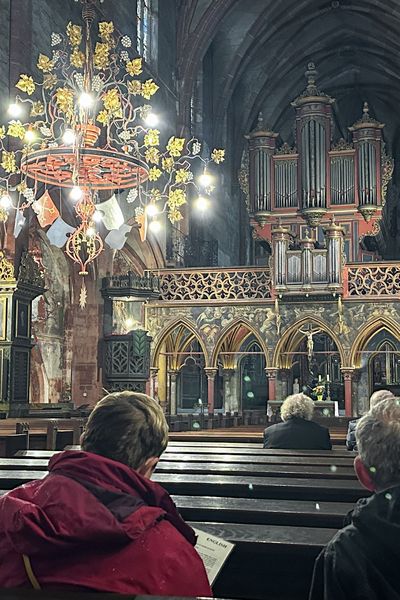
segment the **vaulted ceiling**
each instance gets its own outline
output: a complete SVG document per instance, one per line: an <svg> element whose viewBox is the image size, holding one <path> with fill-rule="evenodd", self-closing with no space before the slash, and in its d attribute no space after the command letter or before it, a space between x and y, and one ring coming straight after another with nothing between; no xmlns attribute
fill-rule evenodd
<svg viewBox="0 0 400 600"><path fill-rule="evenodd" d="M294 112L289 103L305 88L304 72L308 62L313 60L319 72L318 82L319 88L335 98L334 112L337 137L347 137L347 127L361 116L363 101L368 101L371 114L386 125L384 134L388 149L397 159L395 179L400 180L400 107L400 0L190 0L181 0L178 36L178 74L181 84L181 121L186 123L194 84L202 65L212 66L212 74L207 92L212 95L212 121L213 143L224 142L228 138L235 148L234 165L238 164L244 145L243 137L252 127L260 110L269 126L280 134L284 141L291 141Z"/></svg>

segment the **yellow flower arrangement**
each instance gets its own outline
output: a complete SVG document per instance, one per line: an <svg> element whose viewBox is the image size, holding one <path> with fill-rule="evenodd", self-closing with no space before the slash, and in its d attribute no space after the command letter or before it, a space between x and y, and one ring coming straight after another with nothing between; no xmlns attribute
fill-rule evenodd
<svg viewBox="0 0 400 600"><path fill-rule="evenodd" d="M78 46L81 44L82 38L82 28L81 26L72 24L72 22L69 22L66 29L69 40L71 46Z"/></svg>
<svg viewBox="0 0 400 600"><path fill-rule="evenodd" d="M127 88L129 93L133 95L138 95L141 93L142 85L140 81L136 80L129 80L127 84Z"/></svg>
<svg viewBox="0 0 400 600"><path fill-rule="evenodd" d="M212 151L211 158L216 164L219 164L224 161L225 157L225 150L223 149L215 149Z"/></svg>
<svg viewBox="0 0 400 600"><path fill-rule="evenodd" d="M145 158L146 162L155 164L159 164L160 159L160 155L159 150L155 147L150 147L152 148L147 149L145 153Z"/></svg>
<svg viewBox="0 0 400 600"><path fill-rule="evenodd" d="M37 64L38 69L39 69L44 73L48 73L52 71L54 67L54 63L50 58L43 54L39 54L39 56Z"/></svg>
<svg viewBox="0 0 400 600"><path fill-rule="evenodd" d="M0 164L1 166L6 172L11 173L16 173L18 169L17 168L16 162L15 153L11 151L10 152L6 151L4 151L2 155L2 160Z"/></svg>
<svg viewBox="0 0 400 600"><path fill-rule="evenodd" d="M153 167L149 169L148 176L149 181L154 181L158 180L161 175L162 175L162 171L158 168L157 167Z"/></svg>
<svg viewBox="0 0 400 600"><path fill-rule="evenodd" d="M160 142L159 141L159 131L155 129L151 129L145 134L144 139L144 144L146 147L153 146L158 146Z"/></svg>
<svg viewBox="0 0 400 600"><path fill-rule="evenodd" d="M17 138L24 139L25 135L25 129L21 122L18 119L17 121L13 120L9 123L7 134L8 135Z"/></svg>
<svg viewBox="0 0 400 600"><path fill-rule="evenodd" d="M15 87L28 94L28 95L32 95L36 88L36 86L34 82L32 77L25 74L21 74L20 78Z"/></svg>
<svg viewBox="0 0 400 600"><path fill-rule="evenodd" d="M183 138L178 138L174 136L172 136L169 140L167 145L166 148L170 155L174 157L179 157L182 153L185 141L185 139Z"/></svg>
<svg viewBox="0 0 400 600"><path fill-rule="evenodd" d="M108 66L109 62L109 58L110 46L105 43L97 42L95 47L94 58L94 64L96 68L100 70L104 69Z"/></svg>
<svg viewBox="0 0 400 600"><path fill-rule="evenodd" d="M157 91L160 87L151 79L149 79L142 84L141 89L141 93L142 97L146 99L150 99Z"/></svg>
<svg viewBox="0 0 400 600"><path fill-rule="evenodd" d="M74 47L72 52L70 56L70 62L74 67L78 68L82 68L84 65L85 57L82 51L80 51L78 47Z"/></svg>
<svg viewBox="0 0 400 600"><path fill-rule="evenodd" d="M126 71L132 76L137 76L141 74L142 72L142 58L138 58L127 62L126 65Z"/></svg>

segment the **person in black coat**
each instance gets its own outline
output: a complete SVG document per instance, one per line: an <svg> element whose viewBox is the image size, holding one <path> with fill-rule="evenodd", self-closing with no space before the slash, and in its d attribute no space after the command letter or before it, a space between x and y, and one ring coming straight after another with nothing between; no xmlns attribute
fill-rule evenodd
<svg viewBox="0 0 400 600"><path fill-rule="evenodd" d="M359 501L347 520L348 525L336 534L316 560L309 600L400 600L400 578L399 573L400 555L400 398L381 400L363 417L357 422L356 437L359 453L355 460L354 466L358 478L363 486L373 493L369 498L364 498Z"/></svg>
<svg viewBox="0 0 400 600"><path fill-rule="evenodd" d="M307 449L328 450L332 449L330 437L328 429L312 421L311 421L314 409L314 403L309 397L302 393L298 393L287 397L283 403L281 409L281 417L283 422L268 427L264 432L264 448L287 449Z"/></svg>
<svg viewBox="0 0 400 600"><path fill-rule="evenodd" d="M348 450L353 451L357 451L355 432L358 421L358 419L355 419L348 422L348 429L346 439L346 446ZM370 409L381 400L389 399L393 399L394 397L393 393L388 390L379 390L372 393L370 400Z"/></svg>

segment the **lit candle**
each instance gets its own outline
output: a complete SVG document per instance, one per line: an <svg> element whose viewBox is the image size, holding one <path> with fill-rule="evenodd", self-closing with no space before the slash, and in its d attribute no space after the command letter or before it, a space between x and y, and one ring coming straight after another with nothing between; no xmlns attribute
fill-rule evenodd
<svg viewBox="0 0 400 600"><path fill-rule="evenodd" d="M318 381L321 382L321 376L319 373Z"/></svg>
<svg viewBox="0 0 400 600"><path fill-rule="evenodd" d="M326 379L328 383L330 380L329 374L328 373Z"/></svg>

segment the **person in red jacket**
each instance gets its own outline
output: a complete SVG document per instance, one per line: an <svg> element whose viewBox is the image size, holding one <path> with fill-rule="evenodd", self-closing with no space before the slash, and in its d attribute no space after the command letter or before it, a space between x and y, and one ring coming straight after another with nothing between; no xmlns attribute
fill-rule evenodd
<svg viewBox="0 0 400 600"><path fill-rule="evenodd" d="M143 394L123 392L108 395L99 402L91 414L81 440L82 451L66 451L53 456L49 464L49 475L11 491L0 499L0 588L33 587L39 589L73 589L141 595L212 596L203 563L195 549L196 538L193 530L182 519L168 493L160 486L149 479L168 441L168 429L162 410L154 400Z"/></svg>

